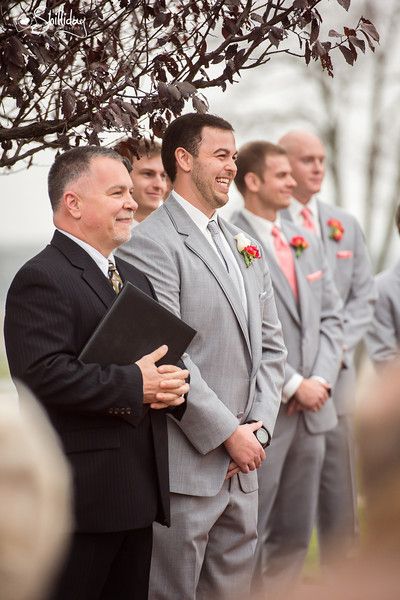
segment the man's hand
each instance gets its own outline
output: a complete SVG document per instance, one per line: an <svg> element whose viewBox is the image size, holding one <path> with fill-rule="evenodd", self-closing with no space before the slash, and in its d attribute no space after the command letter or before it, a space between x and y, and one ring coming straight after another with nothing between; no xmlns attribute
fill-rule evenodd
<svg viewBox="0 0 400 600"><path fill-rule="evenodd" d="M149 354L144 356L136 362L141 371L143 380L143 404L149 404L152 409L161 409L181 405L184 401L184 396L189 390L189 385L185 381L189 375L189 372L173 365L162 365L158 367L154 364L158 361L167 353L168 347L163 345Z"/></svg>
<svg viewBox="0 0 400 600"><path fill-rule="evenodd" d="M298 412L302 412L306 409L296 400L292 397L286 406L287 415L290 416Z"/></svg>
<svg viewBox="0 0 400 600"><path fill-rule="evenodd" d="M266 455L263 448L254 435L254 431L258 430L262 425L262 420L254 423L239 425L233 433L224 443L226 449L232 460L242 473L248 473L260 467L261 463L265 459Z"/></svg>
<svg viewBox="0 0 400 600"><path fill-rule="evenodd" d="M227 473L225 477L225 480L227 480L234 476L236 474L240 472L240 469L233 460L229 464Z"/></svg>
<svg viewBox="0 0 400 600"><path fill-rule="evenodd" d="M305 377L292 398L299 403L304 409L316 412L320 409L329 397L330 385L311 378L307 379ZM288 412L288 414L294 414Z"/></svg>

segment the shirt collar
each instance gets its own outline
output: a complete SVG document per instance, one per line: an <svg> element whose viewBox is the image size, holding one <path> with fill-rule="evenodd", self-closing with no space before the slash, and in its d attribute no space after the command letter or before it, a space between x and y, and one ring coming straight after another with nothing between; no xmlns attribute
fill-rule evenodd
<svg viewBox="0 0 400 600"><path fill-rule="evenodd" d="M276 216L275 221L271 221L260 216L255 214L246 208L243 208L243 213L253 226L257 233L262 240L265 234L271 235L272 229L275 226L281 229L281 221L279 213Z"/></svg>
<svg viewBox="0 0 400 600"><path fill-rule="evenodd" d="M108 277L108 263L109 259L115 266L115 260L113 254L110 254L109 257L105 257L96 249L86 242L76 237L70 233L63 230L59 228L56 229L61 232L61 233L71 239L90 255L90 256L95 262L105 276Z"/></svg>
<svg viewBox="0 0 400 600"><path fill-rule="evenodd" d="M318 216L319 218L318 211L317 198L314 194L306 205L303 204L296 199L292 197L291 203L289 207L290 212L298 217L305 206L311 211L313 220L318 222Z"/></svg>
<svg viewBox="0 0 400 600"><path fill-rule="evenodd" d="M182 207L184 209L195 224L203 233L207 233L207 227L210 220L214 220L218 223L217 217L217 213L214 212L213 216L209 219L204 213L182 197L173 189L173 194L175 198Z"/></svg>

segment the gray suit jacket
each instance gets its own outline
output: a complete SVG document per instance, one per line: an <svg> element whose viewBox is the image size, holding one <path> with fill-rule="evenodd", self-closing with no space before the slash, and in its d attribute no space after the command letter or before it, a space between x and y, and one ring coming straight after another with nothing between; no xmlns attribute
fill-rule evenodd
<svg viewBox="0 0 400 600"><path fill-rule="evenodd" d="M390 361L396 358L400 357L400 260L395 266L377 275L375 279L378 292L378 300L375 306L374 318L366 336L366 342L369 355L371 359L377 365Z"/></svg>
<svg viewBox="0 0 400 600"><path fill-rule="evenodd" d="M297 304L287 280L272 254L263 246L271 274L279 318L282 324L284 339L288 352L285 379L286 384L295 372L307 377L318 374L334 387L342 359L343 334L342 327L342 303L334 284L325 260L320 242L315 236L287 221L282 221L282 230L288 242L295 236L302 235L311 245L297 258L293 249L299 296L299 300ZM312 434L329 430L337 424L336 411L331 397L319 412L304 411L303 415L308 429ZM256 233L243 212L239 211L232 218L233 223L255 238Z"/></svg>
<svg viewBox="0 0 400 600"><path fill-rule="evenodd" d="M344 339L343 368L340 372L334 394L334 400L338 415L347 414L352 408L353 400L349 394L349 389L354 383L354 375L353 357L355 348L363 337L371 321L373 313L373 308L376 298L375 286L370 263L362 231L358 223L354 217L338 207L329 205L318 200L318 207L322 241L327 261L333 275L335 284L344 304ZM329 236L330 231L327 221L332 218L340 220L344 228L344 234L340 241L331 240ZM291 221L290 211L284 210L281 215Z"/></svg>
<svg viewBox="0 0 400 600"><path fill-rule="evenodd" d="M269 272L263 260L257 260L247 269L242 257L237 250L234 236L239 230L219 218L220 226L237 259L243 276L248 305L249 323L247 321L239 295L229 275L211 246L186 212L171 195L163 205L133 230L132 239L120 249L120 256L140 267L148 275L157 291L159 301L198 331L183 358L191 376L186 412L181 422L169 418L170 468L170 487L172 492L203 496L216 495L223 484L230 458L223 444L239 424L251 420L262 420L266 428L272 433L280 403L286 353L276 309ZM255 471L246 475L240 474L241 488L247 492L257 489L257 475Z"/></svg>

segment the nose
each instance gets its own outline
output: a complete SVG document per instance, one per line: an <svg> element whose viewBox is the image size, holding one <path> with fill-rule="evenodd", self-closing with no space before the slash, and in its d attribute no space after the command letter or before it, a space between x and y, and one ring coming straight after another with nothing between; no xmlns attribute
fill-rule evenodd
<svg viewBox="0 0 400 600"><path fill-rule="evenodd" d="M153 180L153 185L157 190L161 190L165 189L166 185L166 181L164 176L163 178L161 175L156 175Z"/></svg>
<svg viewBox="0 0 400 600"><path fill-rule="evenodd" d="M132 196L128 191L126 194L124 204L124 208L136 212L138 205L134 198Z"/></svg>
<svg viewBox="0 0 400 600"><path fill-rule="evenodd" d="M228 171L234 178L237 172L237 166L235 160L232 158L230 158L227 163L225 167L226 171Z"/></svg>

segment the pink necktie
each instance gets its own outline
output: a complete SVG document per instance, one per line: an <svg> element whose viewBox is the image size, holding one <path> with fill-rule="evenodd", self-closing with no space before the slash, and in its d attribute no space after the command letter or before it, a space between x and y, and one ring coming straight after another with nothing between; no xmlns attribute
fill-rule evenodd
<svg viewBox="0 0 400 600"><path fill-rule="evenodd" d="M272 233L277 261L282 271L287 279L297 302L298 299L298 291L294 260L292 252L287 242L283 239L280 231L278 227L274 226L272 229Z"/></svg>
<svg viewBox="0 0 400 600"><path fill-rule="evenodd" d="M313 232L316 233L316 228L314 220L312 214L311 210L307 207L305 207L301 210L300 215L302 216L303 220L303 227L308 230Z"/></svg>

